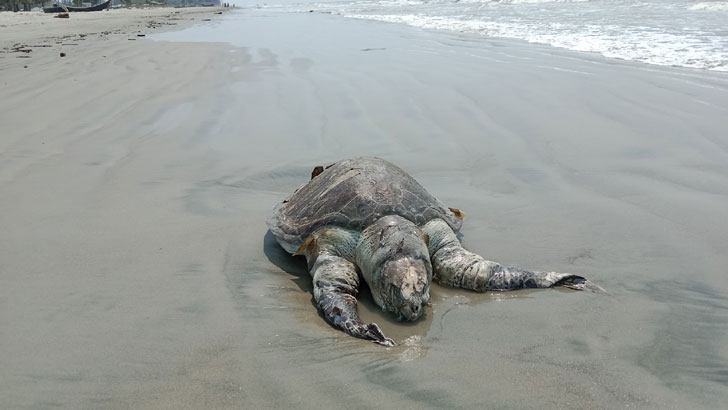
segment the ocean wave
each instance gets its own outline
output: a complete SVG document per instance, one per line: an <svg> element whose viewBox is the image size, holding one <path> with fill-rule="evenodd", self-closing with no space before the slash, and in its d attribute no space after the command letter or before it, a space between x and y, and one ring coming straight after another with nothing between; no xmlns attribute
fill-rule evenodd
<svg viewBox="0 0 728 410"><path fill-rule="evenodd" d="M728 11L728 2L713 1L715 2L701 2L689 7L690 10L699 10L722 11Z"/></svg>
<svg viewBox="0 0 728 410"><path fill-rule="evenodd" d="M728 34L725 30L725 14L728 10L728 0L715 1L705 0L343 0L323 1L315 4L315 9L346 17L391 22L429 29L457 31L493 37L517 39L576 51L596 53L609 58L638 61L650 64L687 67L717 71L728 71ZM312 3L305 3L299 8L306 12L312 9Z"/></svg>
<svg viewBox="0 0 728 410"><path fill-rule="evenodd" d="M514 4L512 5L522 4L557 3L584 3L596 0L424 0L419 3L434 4L440 3L444 4L451 3L474 4L489 4L493 5L502 4ZM379 3L399 3L399 0L383 0ZM409 0L401 0L402 1L411 1Z"/></svg>
<svg viewBox="0 0 728 410"><path fill-rule="evenodd" d="M668 66L677 66L718 71L728 71L728 51L710 38L688 38L673 34L650 31L628 30L618 26L610 27L594 25L580 26L570 26L560 23L553 23L550 31L539 25L511 22L503 22L410 14L349 14L343 13L344 17L404 24L426 29L444 30L478 34L494 37L517 39L577 51L598 53L605 57Z"/></svg>
<svg viewBox="0 0 728 410"><path fill-rule="evenodd" d="M492 4L527 4L550 3L581 3L590 2L596 0L425 0L424 3L469 3Z"/></svg>
<svg viewBox="0 0 728 410"><path fill-rule="evenodd" d="M581 3L593 1L594 0L486 0L485 2L495 3L510 4L526 4L547 3ZM471 0L475 2L478 2L478 0ZM471 1L469 0L459 0L462 1Z"/></svg>

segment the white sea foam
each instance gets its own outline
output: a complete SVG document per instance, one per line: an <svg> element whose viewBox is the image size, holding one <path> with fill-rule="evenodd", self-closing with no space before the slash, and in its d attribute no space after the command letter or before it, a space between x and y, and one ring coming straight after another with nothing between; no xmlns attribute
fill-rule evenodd
<svg viewBox="0 0 728 410"><path fill-rule="evenodd" d="M598 53L605 57L637 61L657 65L678 66L728 72L728 33L725 29L728 18L728 1L656 0L367 0L347 1L317 3L313 8L352 18L375 20L408 25L427 29L446 30L479 34L484 36L510 38L578 51ZM301 5L300 11L308 11L313 6L309 3Z"/></svg>
<svg viewBox="0 0 728 410"><path fill-rule="evenodd" d="M716 1L711 2L700 2L688 8L691 10L701 10L722 11L728 11L728 2Z"/></svg>
<svg viewBox="0 0 728 410"><path fill-rule="evenodd" d="M421 3L435 4L439 3L442 4L451 4L455 3L472 4L476 3L485 4L526 4L549 3L582 3L596 0L431 0L427 1L407 0L380 0L378 3L383 5L388 4L397 4L410 3L414 4L416 3L423 4Z"/></svg>
<svg viewBox="0 0 728 410"><path fill-rule="evenodd" d="M540 26L526 23L509 23L447 17L425 16L413 14L396 15L386 14L345 14L346 17L405 24L422 28L483 34L488 36L518 39L578 51L599 53L605 57L637 61L659 65L676 66L723 71L728 71L728 49L719 50L709 38L687 37L666 33L625 30L617 26L610 27L590 25L579 28L560 23L553 23L549 31Z"/></svg>
<svg viewBox="0 0 728 410"><path fill-rule="evenodd" d="M548 3L580 3L592 1L593 0L493 0L487 1L492 3L511 4L527 4ZM470 0L476 2L480 0ZM462 1L469 1L467 0L459 0Z"/></svg>

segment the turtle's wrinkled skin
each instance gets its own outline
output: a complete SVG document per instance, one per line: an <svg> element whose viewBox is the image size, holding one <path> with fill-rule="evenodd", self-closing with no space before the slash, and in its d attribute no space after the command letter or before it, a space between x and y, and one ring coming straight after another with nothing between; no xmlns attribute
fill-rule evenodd
<svg viewBox="0 0 728 410"><path fill-rule="evenodd" d="M590 283L580 276L553 272L534 272L506 267L463 249L456 235L462 223L463 212L447 207L431 195L414 179L395 165L378 158L360 157L340 161L324 169L317 167L312 175L312 179L275 207L267 225L283 248L293 254L305 255L314 284L314 297L326 320L332 325L356 337L367 339L386 346L394 346L394 341L384 336L376 324L364 324L357 315L356 300L361 277L367 282L376 304L403 320L415 320L421 316L430 298L430 285L433 279L444 284L478 291L565 286L576 289L587 287Z"/></svg>

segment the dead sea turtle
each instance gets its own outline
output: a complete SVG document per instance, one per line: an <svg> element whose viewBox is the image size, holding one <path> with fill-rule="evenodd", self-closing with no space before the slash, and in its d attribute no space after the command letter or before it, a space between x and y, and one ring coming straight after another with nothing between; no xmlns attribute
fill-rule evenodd
<svg viewBox="0 0 728 410"><path fill-rule="evenodd" d="M292 254L305 255L314 286L314 297L326 320L332 325L353 336L367 339L386 346L393 346L395 341L386 337L375 323L365 324L358 317L356 297L361 278L365 280L377 305L404 320L415 320L421 316L430 298L430 284L433 279L443 284L479 291L562 286L581 289L588 283L584 278L576 275L550 272L533 272L503 266L463 249L456 235L461 226L464 214L457 209L447 207L429 193L407 173L393 164L378 158L360 157L340 161L326 168L316 167L312 179L275 207L272 215L266 223L283 248Z"/></svg>

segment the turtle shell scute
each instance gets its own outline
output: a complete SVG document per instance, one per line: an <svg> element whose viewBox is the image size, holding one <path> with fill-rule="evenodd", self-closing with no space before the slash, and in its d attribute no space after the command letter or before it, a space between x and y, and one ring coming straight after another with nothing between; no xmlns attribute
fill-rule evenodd
<svg viewBox="0 0 728 410"><path fill-rule="evenodd" d="M298 189L289 197L275 206L272 214L267 223L269 228L284 248L291 253L295 252L310 234L320 227L330 225L356 230L363 230L380 218L387 215L399 215L419 225L436 218L444 219L457 233L463 221L428 192L412 177L394 164L378 158L366 157L359 157L340 161L327 168Z"/></svg>

